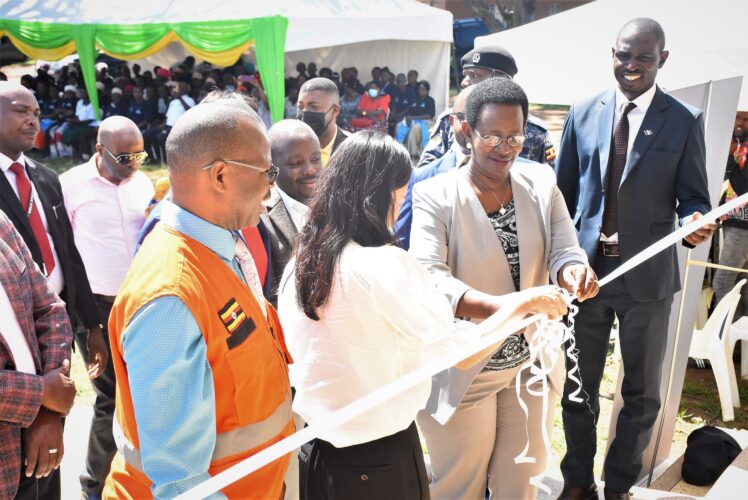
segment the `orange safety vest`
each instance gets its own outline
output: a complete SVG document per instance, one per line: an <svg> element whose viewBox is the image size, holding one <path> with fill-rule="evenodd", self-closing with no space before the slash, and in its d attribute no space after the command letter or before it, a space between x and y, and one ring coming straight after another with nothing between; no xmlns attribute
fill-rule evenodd
<svg viewBox="0 0 748 500"><path fill-rule="evenodd" d="M238 276L209 248L168 226L159 223L145 241L135 258L113 306L109 321L111 351L117 381L115 419L115 437L125 465L112 468L103 494L105 498L152 498L151 481L143 471L137 425L131 395L132 388L128 384L128 369L123 356L122 335L134 315L147 303L164 296L176 296L189 308L202 333L214 381L216 429L191 429L195 433L216 432L216 443L208 473L214 475L284 438L294 432L287 364L291 362L275 310L266 302L267 320L250 291ZM280 498L284 491L283 479L289 463L290 454L221 490L230 498ZM149 335L160 335L157 330Z"/></svg>

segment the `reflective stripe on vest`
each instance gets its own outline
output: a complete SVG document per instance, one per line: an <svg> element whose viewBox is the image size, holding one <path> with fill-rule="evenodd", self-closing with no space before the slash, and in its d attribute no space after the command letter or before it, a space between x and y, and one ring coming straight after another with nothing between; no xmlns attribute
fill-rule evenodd
<svg viewBox="0 0 748 500"><path fill-rule="evenodd" d="M211 461L215 461L253 449L267 442L282 432L292 418L292 403L289 395L276 409L274 413L264 420L222 433L216 435L216 442ZM113 435L118 449L127 464L139 471L144 473L140 451L126 438L117 420L113 420Z"/></svg>

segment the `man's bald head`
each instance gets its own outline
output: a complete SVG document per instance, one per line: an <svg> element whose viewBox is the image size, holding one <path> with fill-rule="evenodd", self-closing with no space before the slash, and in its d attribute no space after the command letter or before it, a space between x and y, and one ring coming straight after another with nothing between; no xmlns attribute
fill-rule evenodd
<svg viewBox="0 0 748 500"><path fill-rule="evenodd" d="M309 139L319 147L319 141L316 135L309 125L298 119L284 119L274 124L268 132L270 143L272 160L274 165L281 167L285 162L286 157L289 150L289 143L296 141Z"/></svg>
<svg viewBox="0 0 748 500"><path fill-rule="evenodd" d="M627 22L619 31L618 38L628 35L635 34L650 33L654 35L657 41L660 51L664 50L666 41L664 31L661 25L656 20L649 18L636 18Z"/></svg>
<svg viewBox="0 0 748 500"><path fill-rule="evenodd" d="M116 138L124 136L133 137L142 137L141 131L133 121L126 117L117 115L104 119L100 124L97 136L97 142L107 145L111 143Z"/></svg>
<svg viewBox="0 0 748 500"><path fill-rule="evenodd" d="M21 154L33 148L34 141L39 129L39 119L40 109L35 97L29 90L21 85L0 80L0 151L13 160L17 159Z"/></svg>
<svg viewBox="0 0 748 500"><path fill-rule="evenodd" d="M214 102L226 105L245 105L251 111L255 113L257 112L257 104L256 100L247 94L242 92L216 89L208 93L200 103L203 104ZM258 119L261 123L261 120L258 115Z"/></svg>
<svg viewBox="0 0 748 500"><path fill-rule="evenodd" d="M467 152L467 141L463 132L461 122L464 121L464 114L467 98L476 87L476 85L471 85L462 89L455 99L453 106L453 111L449 118L451 127L457 144L462 148L464 152Z"/></svg>
<svg viewBox="0 0 748 500"><path fill-rule="evenodd" d="M460 113L464 112L466 101L469 94L473 91L475 87L471 85L471 86L462 89L460 93L456 96L453 107L453 111L456 113Z"/></svg>
<svg viewBox="0 0 748 500"><path fill-rule="evenodd" d="M194 175L203 167L217 159L233 159L240 145L253 140L246 135L246 125L257 133L264 135L264 126L258 116L246 105L236 100L202 103L186 111L179 119L170 132L165 145L170 175ZM246 123L245 127L239 126Z"/></svg>
<svg viewBox="0 0 748 500"><path fill-rule="evenodd" d="M140 130L134 122L124 116L112 116L102 121L98 131L96 149L98 154L94 161L101 175L112 183L117 184L130 177L140 168L142 159L138 156L144 153L144 141Z"/></svg>
<svg viewBox="0 0 748 500"><path fill-rule="evenodd" d="M8 98L9 95L18 92L23 92L33 95L29 89L17 83L6 81L0 81L0 98Z"/></svg>
<svg viewBox="0 0 748 500"><path fill-rule="evenodd" d="M183 208L211 223L228 230L232 230L257 225L262 210L262 201L269 196L271 160L268 139L262 122L248 106L237 101L234 105L216 101L209 103L202 103L186 111L171 130L166 142L167 161L172 190L172 201Z"/></svg>

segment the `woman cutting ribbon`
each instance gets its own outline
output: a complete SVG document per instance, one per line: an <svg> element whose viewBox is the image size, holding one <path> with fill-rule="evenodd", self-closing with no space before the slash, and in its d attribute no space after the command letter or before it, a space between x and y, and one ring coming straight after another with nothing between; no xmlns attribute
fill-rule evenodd
<svg viewBox="0 0 748 500"><path fill-rule="evenodd" d="M411 172L410 158L405 148L385 134L369 131L356 133L341 145L322 175L305 224L300 233L294 258L289 263L280 284L279 307L287 343L294 359L291 379L296 391L294 410L311 424L376 389L478 337L469 322L456 322L447 298L437 290L432 278L409 253L395 246L390 229L406 191ZM431 388L428 380L389 400L374 409L339 426L321 431L318 438L303 446L300 455L300 489L302 498L409 499L430 497L420 441L414 421L417 413L424 407ZM542 313L557 319L566 312L566 303L558 287L544 286L494 299L495 307L508 316ZM498 345L462 361L456 369L466 369L487 357Z"/></svg>
<svg viewBox="0 0 748 500"><path fill-rule="evenodd" d="M455 316L478 321L494 313L501 295L553 282L573 293L581 301L597 294L597 279L577 241L575 229L549 167L524 160L516 161L523 144L529 101L521 87L509 79L493 78L478 84L467 99L462 128L472 152L459 168L416 185L413 192L413 221L410 252L436 277L438 289L448 296ZM417 421L426 439L433 471L431 493L434 498L484 499L487 484L491 498L535 498L537 490L528 480L545 469L545 449L541 437L541 422L552 422L550 413L544 416L542 398L531 395L524 384L531 374L520 369L530 358L529 331L509 338L500 349L467 371L449 370L434 376L431 397L425 411L420 413ZM563 386L563 367L559 361L550 382L551 393L559 394ZM529 437L529 455L536 458L535 463L514 463L514 458L522 453ZM520 376L521 397L529 410L526 418L515 390L515 377Z"/></svg>

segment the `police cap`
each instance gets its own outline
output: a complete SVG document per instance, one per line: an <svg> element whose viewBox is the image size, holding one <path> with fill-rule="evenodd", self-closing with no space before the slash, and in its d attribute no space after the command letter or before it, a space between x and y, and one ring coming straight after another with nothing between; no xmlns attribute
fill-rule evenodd
<svg viewBox="0 0 748 500"><path fill-rule="evenodd" d="M516 75L518 71L514 58L505 48L496 45L492 46L486 46L474 49L465 54L461 60L463 70L464 69L475 67L501 71L512 77Z"/></svg>

